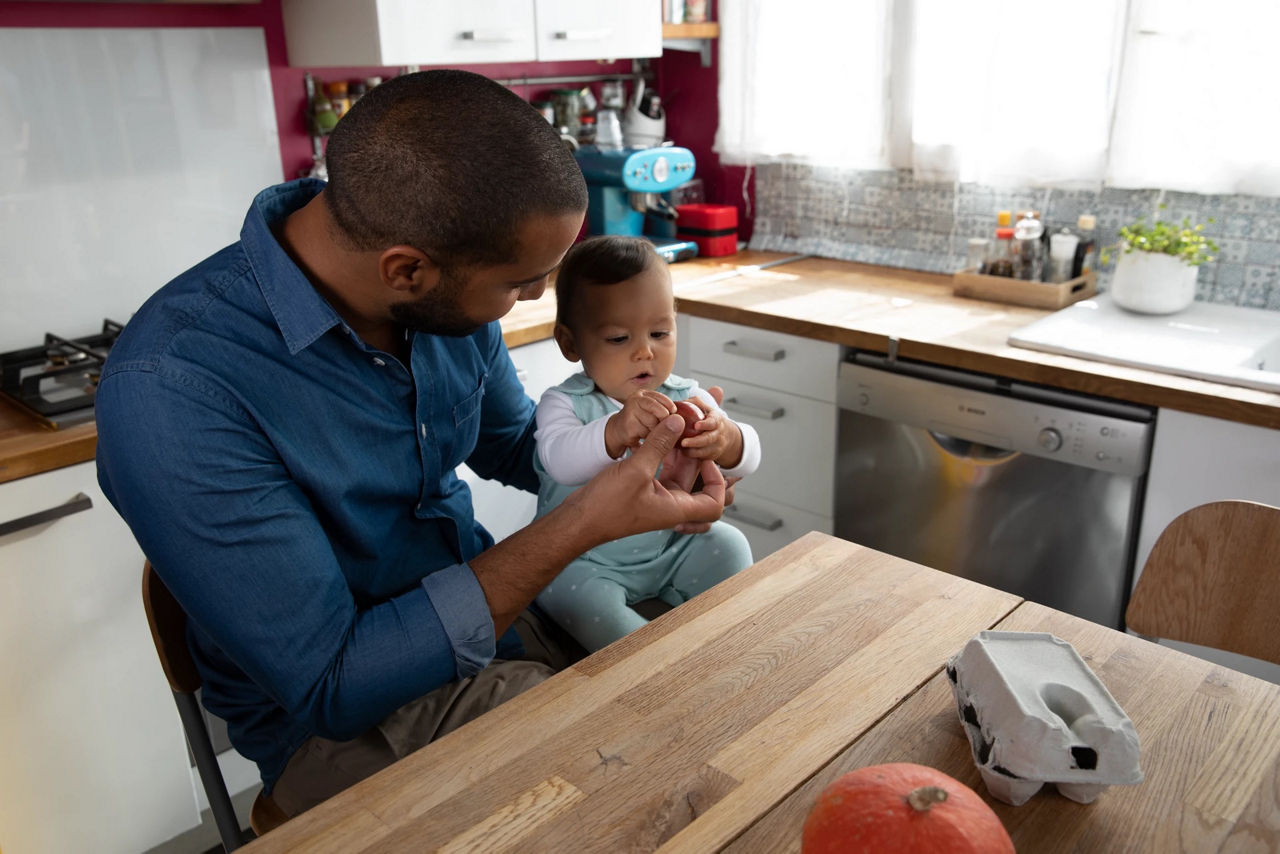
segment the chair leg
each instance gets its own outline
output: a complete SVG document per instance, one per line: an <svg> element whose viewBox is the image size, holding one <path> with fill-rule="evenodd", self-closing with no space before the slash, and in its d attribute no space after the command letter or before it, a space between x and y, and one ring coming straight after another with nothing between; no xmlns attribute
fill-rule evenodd
<svg viewBox="0 0 1280 854"><path fill-rule="evenodd" d="M207 727L195 695L191 693L173 692L174 696L196 763L224 849L229 853L243 845L242 833L228 791L209 738Z"/></svg>

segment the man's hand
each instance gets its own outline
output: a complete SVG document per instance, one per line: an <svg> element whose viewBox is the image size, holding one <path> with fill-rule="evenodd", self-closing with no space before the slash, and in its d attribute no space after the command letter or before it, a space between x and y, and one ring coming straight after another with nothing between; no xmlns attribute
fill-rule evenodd
<svg viewBox="0 0 1280 854"><path fill-rule="evenodd" d="M676 411L673 402L660 392L643 389L638 391L625 401L621 410L611 416L606 423L604 435L607 452L612 459L619 459L628 448L637 447L661 420Z"/></svg>
<svg viewBox="0 0 1280 854"><path fill-rule="evenodd" d="M658 422L641 445L626 459L606 469L568 497L561 506L578 521L582 535L592 540L583 551L603 542L647 531L675 528L691 523L709 524L719 518L723 511L726 485L719 468L710 461L689 460L664 471L660 482L656 477L660 464L671 453L684 429L683 419L671 414ZM702 479L702 489L695 494L688 491L699 474Z"/></svg>

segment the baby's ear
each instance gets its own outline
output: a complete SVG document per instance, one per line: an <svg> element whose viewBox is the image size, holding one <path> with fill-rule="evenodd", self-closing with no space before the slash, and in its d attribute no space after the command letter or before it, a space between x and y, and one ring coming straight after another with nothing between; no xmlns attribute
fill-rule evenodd
<svg viewBox="0 0 1280 854"><path fill-rule="evenodd" d="M581 359L577 353L572 332L568 327L560 323L556 323L553 331L553 335L558 345L563 356L568 360L575 363Z"/></svg>

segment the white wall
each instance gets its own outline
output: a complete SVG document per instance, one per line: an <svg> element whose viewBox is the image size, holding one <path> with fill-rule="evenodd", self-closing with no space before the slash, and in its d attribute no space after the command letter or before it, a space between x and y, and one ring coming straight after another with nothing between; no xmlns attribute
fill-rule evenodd
<svg viewBox="0 0 1280 854"><path fill-rule="evenodd" d="M23 29L0 29L0 352L42 343L45 330L74 337L99 331L104 316L124 323L153 290L209 254L235 240L253 193L282 179L279 144L263 31L258 28L116 29Z"/></svg>

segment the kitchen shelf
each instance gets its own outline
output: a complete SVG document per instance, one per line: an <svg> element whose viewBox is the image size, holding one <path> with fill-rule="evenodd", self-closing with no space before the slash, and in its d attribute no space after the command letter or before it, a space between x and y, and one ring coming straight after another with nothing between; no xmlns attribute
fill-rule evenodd
<svg viewBox="0 0 1280 854"><path fill-rule="evenodd" d="M704 23L663 23L663 39L711 39L718 38L720 31L719 22L706 22Z"/></svg>
<svg viewBox="0 0 1280 854"><path fill-rule="evenodd" d="M703 67L709 67L711 63L711 45L713 40L718 38L720 31L719 22L707 22L705 23L663 23L663 50L678 50L699 53Z"/></svg>

